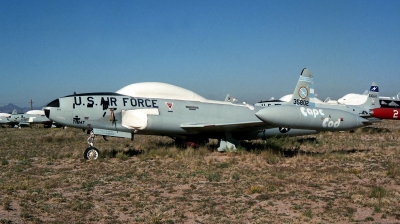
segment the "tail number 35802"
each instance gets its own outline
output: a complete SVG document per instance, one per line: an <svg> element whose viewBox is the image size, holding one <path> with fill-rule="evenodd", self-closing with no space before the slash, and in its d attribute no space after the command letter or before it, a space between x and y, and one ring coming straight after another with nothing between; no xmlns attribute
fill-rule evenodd
<svg viewBox="0 0 400 224"><path fill-rule="evenodd" d="M297 105L305 106L309 106L309 101L305 100L296 99L292 99L294 100L294 104Z"/></svg>

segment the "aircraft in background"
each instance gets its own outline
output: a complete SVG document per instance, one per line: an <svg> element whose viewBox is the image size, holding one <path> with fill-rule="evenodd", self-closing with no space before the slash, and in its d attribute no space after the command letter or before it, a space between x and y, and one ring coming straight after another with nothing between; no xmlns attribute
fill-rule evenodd
<svg viewBox="0 0 400 224"><path fill-rule="evenodd" d="M264 108L254 114L267 124L299 129L306 129L324 131L336 131L347 130L370 125L381 120L371 116L368 112L372 109L380 107L379 100L379 89L375 82L373 83L366 98L365 102L359 105L334 104L320 101L315 98L314 93L314 83L312 73L307 69L303 69L296 88L289 101L285 103L278 102L273 105L266 102L260 102L264 104Z"/></svg>
<svg viewBox="0 0 400 224"><path fill-rule="evenodd" d="M358 94L352 93L348 94L337 100L337 103L341 104L350 105L361 105L367 100L369 93L370 92L366 91L362 94ZM381 106L382 107L386 107L393 108L400 107L400 98L399 100L400 93L395 97L390 97L380 96L379 98L379 102Z"/></svg>
<svg viewBox="0 0 400 224"><path fill-rule="evenodd" d="M381 108L375 108L369 111L373 117L381 119L386 119L399 120L400 118L399 113L400 115L400 91L396 96L392 97L379 96L379 103ZM327 103L332 105L336 105L340 104L343 105L356 105L360 106L366 103L370 96L370 91L367 90L362 94L351 93L347 94L336 101L337 100L332 100L328 98L323 102L316 98L315 99L317 104ZM289 102L291 95L287 95L278 100L262 101L257 104L263 106L277 105L281 105Z"/></svg>
<svg viewBox="0 0 400 224"><path fill-rule="evenodd" d="M381 107L386 108L400 108L400 92L394 97L380 97L380 101Z"/></svg>
<svg viewBox="0 0 400 224"><path fill-rule="evenodd" d="M241 140L264 139L275 136L295 136L319 133L315 130L297 130L267 124L257 118L254 114L263 107L246 104L238 104L228 95L224 101L209 100L189 90L165 83L148 82L128 85L116 92L100 93L88 93L69 95L50 102L44 109L46 116L57 123L91 131L96 135L131 138L133 140L135 134L169 136L179 143L190 142L200 143L207 142L209 138L219 139L218 151L234 150ZM99 152L95 147L90 147L85 150L84 159L97 159Z"/></svg>
<svg viewBox="0 0 400 224"><path fill-rule="evenodd" d="M345 95L337 100L333 100L329 97L322 101L319 99L315 97L315 101L317 104L328 103L326 104L336 105L340 104L345 105L361 105L365 103L368 99L369 92L367 89L363 94L351 93ZM396 97L391 97L379 96L379 102L381 106L381 107L394 108L399 108L400 106L400 93L398 93ZM260 101L254 105L263 106L280 105L288 103L292 98L292 94L289 94L282 97L278 100L271 99L266 101Z"/></svg>
<svg viewBox="0 0 400 224"><path fill-rule="evenodd" d="M17 110L13 110L12 114L10 114L4 113L4 117L3 115L0 119L0 125L6 125L10 127L15 127L13 126L18 125L19 122L9 119L12 117L10 116L18 115Z"/></svg>
<svg viewBox="0 0 400 224"><path fill-rule="evenodd" d="M25 126L29 126L32 124L43 124L45 128L49 128L53 125L53 121L52 121L46 117L43 110L31 110L23 114L18 114L16 110L13 111L13 112L3 119L2 117L0 123L1 124L5 124L9 126L10 127L15 127L13 126L17 125L20 127Z"/></svg>
<svg viewBox="0 0 400 224"><path fill-rule="evenodd" d="M370 110L370 113L373 117L381 119L389 119L396 120L400 119L399 117L400 107L400 93L398 93L397 96L393 97L388 97L380 96L379 99L380 108L375 108ZM365 94L348 94L340 99L339 98L338 103L342 104L351 105L361 105L368 99L369 93L367 91L363 93Z"/></svg>
<svg viewBox="0 0 400 224"><path fill-rule="evenodd" d="M0 125L6 125L8 120L6 119L10 116L12 115L8 113L7 113L0 113Z"/></svg>
<svg viewBox="0 0 400 224"><path fill-rule="evenodd" d="M0 118L7 117L11 115L8 113L0 113Z"/></svg>
<svg viewBox="0 0 400 224"><path fill-rule="evenodd" d="M398 93L396 97L380 97L380 100L381 108L376 108L374 109L369 113L373 116L377 118L383 119L400 120L400 93Z"/></svg>

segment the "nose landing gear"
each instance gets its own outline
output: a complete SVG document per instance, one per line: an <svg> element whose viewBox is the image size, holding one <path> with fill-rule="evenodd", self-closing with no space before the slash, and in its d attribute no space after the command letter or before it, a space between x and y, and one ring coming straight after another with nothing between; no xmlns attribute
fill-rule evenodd
<svg viewBox="0 0 400 224"><path fill-rule="evenodd" d="M99 154L99 153L98 149L95 148L91 146L85 150L84 154L84 158L87 160L96 160L98 158Z"/></svg>
<svg viewBox="0 0 400 224"><path fill-rule="evenodd" d="M99 153L98 149L94 147L94 141L95 135L93 131L94 130L91 130L88 138L87 141L89 145L89 147L85 150L84 155L84 159L89 160L96 160L98 158L99 154Z"/></svg>

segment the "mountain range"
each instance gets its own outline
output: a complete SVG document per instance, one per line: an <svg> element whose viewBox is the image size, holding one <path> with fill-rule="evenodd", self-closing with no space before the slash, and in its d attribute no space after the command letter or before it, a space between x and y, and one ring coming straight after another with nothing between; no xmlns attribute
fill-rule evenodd
<svg viewBox="0 0 400 224"><path fill-rule="evenodd" d="M32 109L29 107L24 107L22 108L15 105L11 103L7 104L9 105L5 105L1 107L0 108L0 112L5 113L9 113L11 114L14 109L16 109L18 113L25 113L30 110L40 110L44 107L43 106L39 107L33 107Z"/></svg>

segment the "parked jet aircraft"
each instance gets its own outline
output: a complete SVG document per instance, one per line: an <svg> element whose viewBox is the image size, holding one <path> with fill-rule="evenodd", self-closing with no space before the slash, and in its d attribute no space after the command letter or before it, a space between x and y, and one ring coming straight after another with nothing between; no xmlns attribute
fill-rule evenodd
<svg viewBox="0 0 400 224"><path fill-rule="evenodd" d="M267 124L259 120L254 113L263 108L247 104L236 104L229 96L223 101L209 100L189 90L168 84L162 83L149 82L129 85L116 92L100 93L88 93L69 95L50 102L44 109L46 116L57 123L93 131L95 135L122 137L134 139L134 134L157 135L168 136L179 141L199 142L214 138L219 139L219 152L228 149L234 149L239 140L248 140L278 136L293 136L319 133L315 130L296 130ZM87 159L96 159L99 151L93 147L88 147L83 155Z"/></svg>
<svg viewBox="0 0 400 224"><path fill-rule="evenodd" d="M0 113L0 118L7 117L11 115L8 113Z"/></svg>
<svg viewBox="0 0 400 224"><path fill-rule="evenodd" d="M322 101L314 96L315 102L317 104L324 104L336 105L340 104L345 105L361 105L365 103L368 99L369 92L367 89L363 94L351 93L345 95L337 100L333 100L329 97ZM282 97L278 100L273 100L261 101L255 104L255 105L262 106L281 105L289 103L292 99L293 94L289 94ZM379 96L379 100L381 105L381 107L400 107L396 102L400 102L398 98L393 97L389 97ZM397 97L399 97L400 93L399 93Z"/></svg>
<svg viewBox="0 0 400 224"><path fill-rule="evenodd" d="M271 125L287 127L299 129L306 129L332 131L348 130L369 125L380 120L371 116L368 112L372 109L380 107L378 99L379 99L379 89L375 82L373 83L370 89L366 102L360 105L342 105L340 104L334 105L327 103L319 103L314 96L313 77L311 72L307 69L303 69L303 70L298 83L289 103L284 105L267 107L255 113L258 118Z"/></svg>
<svg viewBox="0 0 400 224"><path fill-rule="evenodd" d="M0 113L0 125L7 125L8 120L6 119L12 114L6 113Z"/></svg>
<svg viewBox="0 0 400 224"><path fill-rule="evenodd" d="M31 124L44 124L45 127L51 127L53 123L53 121L49 120L45 115L43 110L31 110L23 114L18 114L16 110L14 110L12 114L6 117L1 119L0 124L6 124L10 126L10 127L14 127L16 125L20 126L18 127L24 126L28 126Z"/></svg>
<svg viewBox="0 0 400 224"><path fill-rule="evenodd" d="M337 103L341 104L352 105L361 105L365 103L368 98L370 92L366 91L362 94L358 94L354 93L347 94L341 98L337 100ZM391 108L400 107L400 101L399 97L400 93L395 97L389 97L381 96L380 95L379 100L381 107L387 107Z"/></svg>
<svg viewBox="0 0 400 224"><path fill-rule="evenodd" d="M380 101L381 107L388 108L400 108L400 92L394 97L380 97Z"/></svg>
<svg viewBox="0 0 400 224"><path fill-rule="evenodd" d="M8 116L4 116L0 118L0 124L3 125L8 125L10 127L15 127L13 126L18 125L19 122L9 119L14 115L17 115L17 111L15 110L11 113L13 114L8 114ZM4 115L6 115L5 113Z"/></svg>
<svg viewBox="0 0 400 224"><path fill-rule="evenodd" d="M0 119L6 118L10 116L12 114L6 113L0 113Z"/></svg>
<svg viewBox="0 0 400 224"><path fill-rule="evenodd" d="M380 97L380 100L381 108L376 108L374 109L369 113L373 116L377 118L384 119L400 120L400 93L398 93L396 97Z"/></svg>

